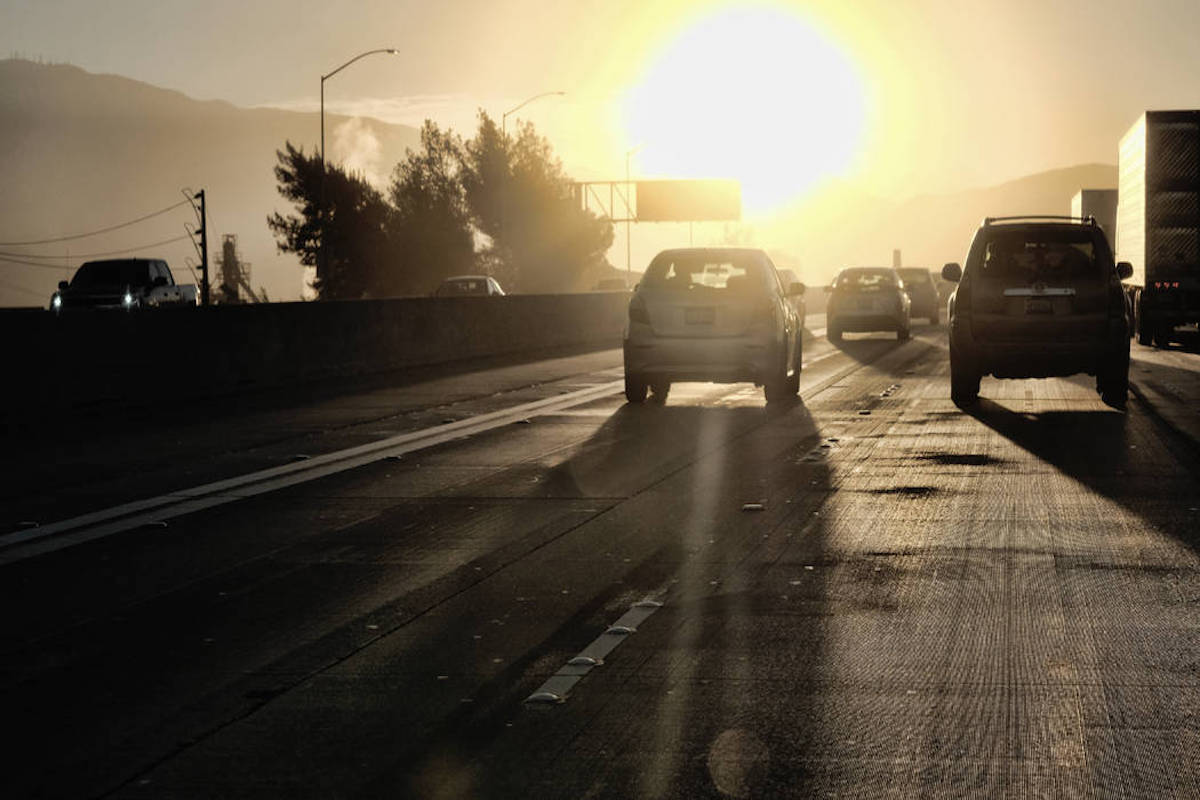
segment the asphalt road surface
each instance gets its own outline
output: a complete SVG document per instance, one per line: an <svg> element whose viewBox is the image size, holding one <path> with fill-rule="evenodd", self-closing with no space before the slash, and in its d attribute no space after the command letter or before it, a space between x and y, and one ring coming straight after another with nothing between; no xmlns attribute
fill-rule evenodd
<svg viewBox="0 0 1200 800"><path fill-rule="evenodd" d="M944 328L918 327L909 343L878 335L808 343L799 402L767 406L754 386L680 384L664 403L624 404L615 350L435 378L161 428L130 424L15 447L4 464L0 578L3 661L0 690L6 742L0 797L167 798L1200 797L1200 450L1194 440L1200 355L1134 347L1136 391L1125 414L1101 405L1091 379L983 382L981 404L964 412L951 404Z"/></svg>

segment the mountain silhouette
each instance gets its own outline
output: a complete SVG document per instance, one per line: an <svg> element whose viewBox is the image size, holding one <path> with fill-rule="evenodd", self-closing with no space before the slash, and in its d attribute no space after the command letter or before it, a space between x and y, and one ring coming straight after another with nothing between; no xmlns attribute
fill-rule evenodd
<svg viewBox="0 0 1200 800"><path fill-rule="evenodd" d="M270 212L292 210L276 191L275 153L288 139L313 153L320 138L319 113L238 107L223 101L199 101L183 94L119 76L91 74L77 67L0 59L0 168L4 189L0 193L0 243L53 238L107 228L181 201L183 187L207 192L210 263L220 251L221 235L237 234L241 258L251 263L251 282L277 301L300 298L304 274L295 256L279 254L265 221ZM407 149L418 144L418 130L365 118L352 118L326 113L327 155L382 182ZM196 218L187 206L102 236L35 246L0 245L4 257L36 261L27 255L70 256L54 263L77 267L87 255L159 242L184 234L184 224ZM72 272L0 261L0 306L45 305L58 280L69 277ZM191 243L182 241L129 254L167 258L179 281L192 281L184 260L197 260Z"/></svg>

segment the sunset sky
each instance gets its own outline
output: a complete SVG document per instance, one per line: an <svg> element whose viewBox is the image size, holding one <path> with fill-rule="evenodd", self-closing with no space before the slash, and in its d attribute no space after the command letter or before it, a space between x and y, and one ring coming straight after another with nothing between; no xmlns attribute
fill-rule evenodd
<svg viewBox="0 0 1200 800"><path fill-rule="evenodd" d="M1057 2L1053 0L809 0L801 2L711 2L600 0L554 3L543 0L360 0L354 4L289 0L181 2L142 0L100 5L88 0L3 0L0 53L123 75L201 98L302 110L317 109L320 76L366 48L396 47L400 55L367 58L327 82L327 109L416 125L427 117L469 135L477 107L497 117L532 94L565 91L531 104L514 116L532 121L549 138L574 178L621 179L629 149L635 177L730 177L742 180L748 220L777 218L834 179L880 196L899 197L992 184L1047 169L1091 162L1116 163L1116 140L1143 109L1200 105L1200 4L1193 0Z"/></svg>

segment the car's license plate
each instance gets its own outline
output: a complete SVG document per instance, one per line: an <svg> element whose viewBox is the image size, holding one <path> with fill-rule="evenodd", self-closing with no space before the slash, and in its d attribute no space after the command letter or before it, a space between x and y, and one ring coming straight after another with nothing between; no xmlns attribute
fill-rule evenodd
<svg viewBox="0 0 1200 800"><path fill-rule="evenodd" d="M1053 314L1053 309L1050 298L1028 297L1025 302L1025 314Z"/></svg>
<svg viewBox="0 0 1200 800"><path fill-rule="evenodd" d="M705 308L689 308L685 309L685 322L688 324L712 324L715 320L715 309L710 307Z"/></svg>

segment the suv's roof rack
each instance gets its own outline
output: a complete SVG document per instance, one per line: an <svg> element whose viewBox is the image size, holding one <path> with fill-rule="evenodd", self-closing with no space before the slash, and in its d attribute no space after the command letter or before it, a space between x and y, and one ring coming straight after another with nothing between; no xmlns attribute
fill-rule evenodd
<svg viewBox="0 0 1200 800"><path fill-rule="evenodd" d="M1048 220L1071 222L1089 225L1097 225L1095 217L1090 215L1080 217L1064 215L1018 215L1014 216L985 217L982 225L987 226L999 222L1017 221Z"/></svg>

